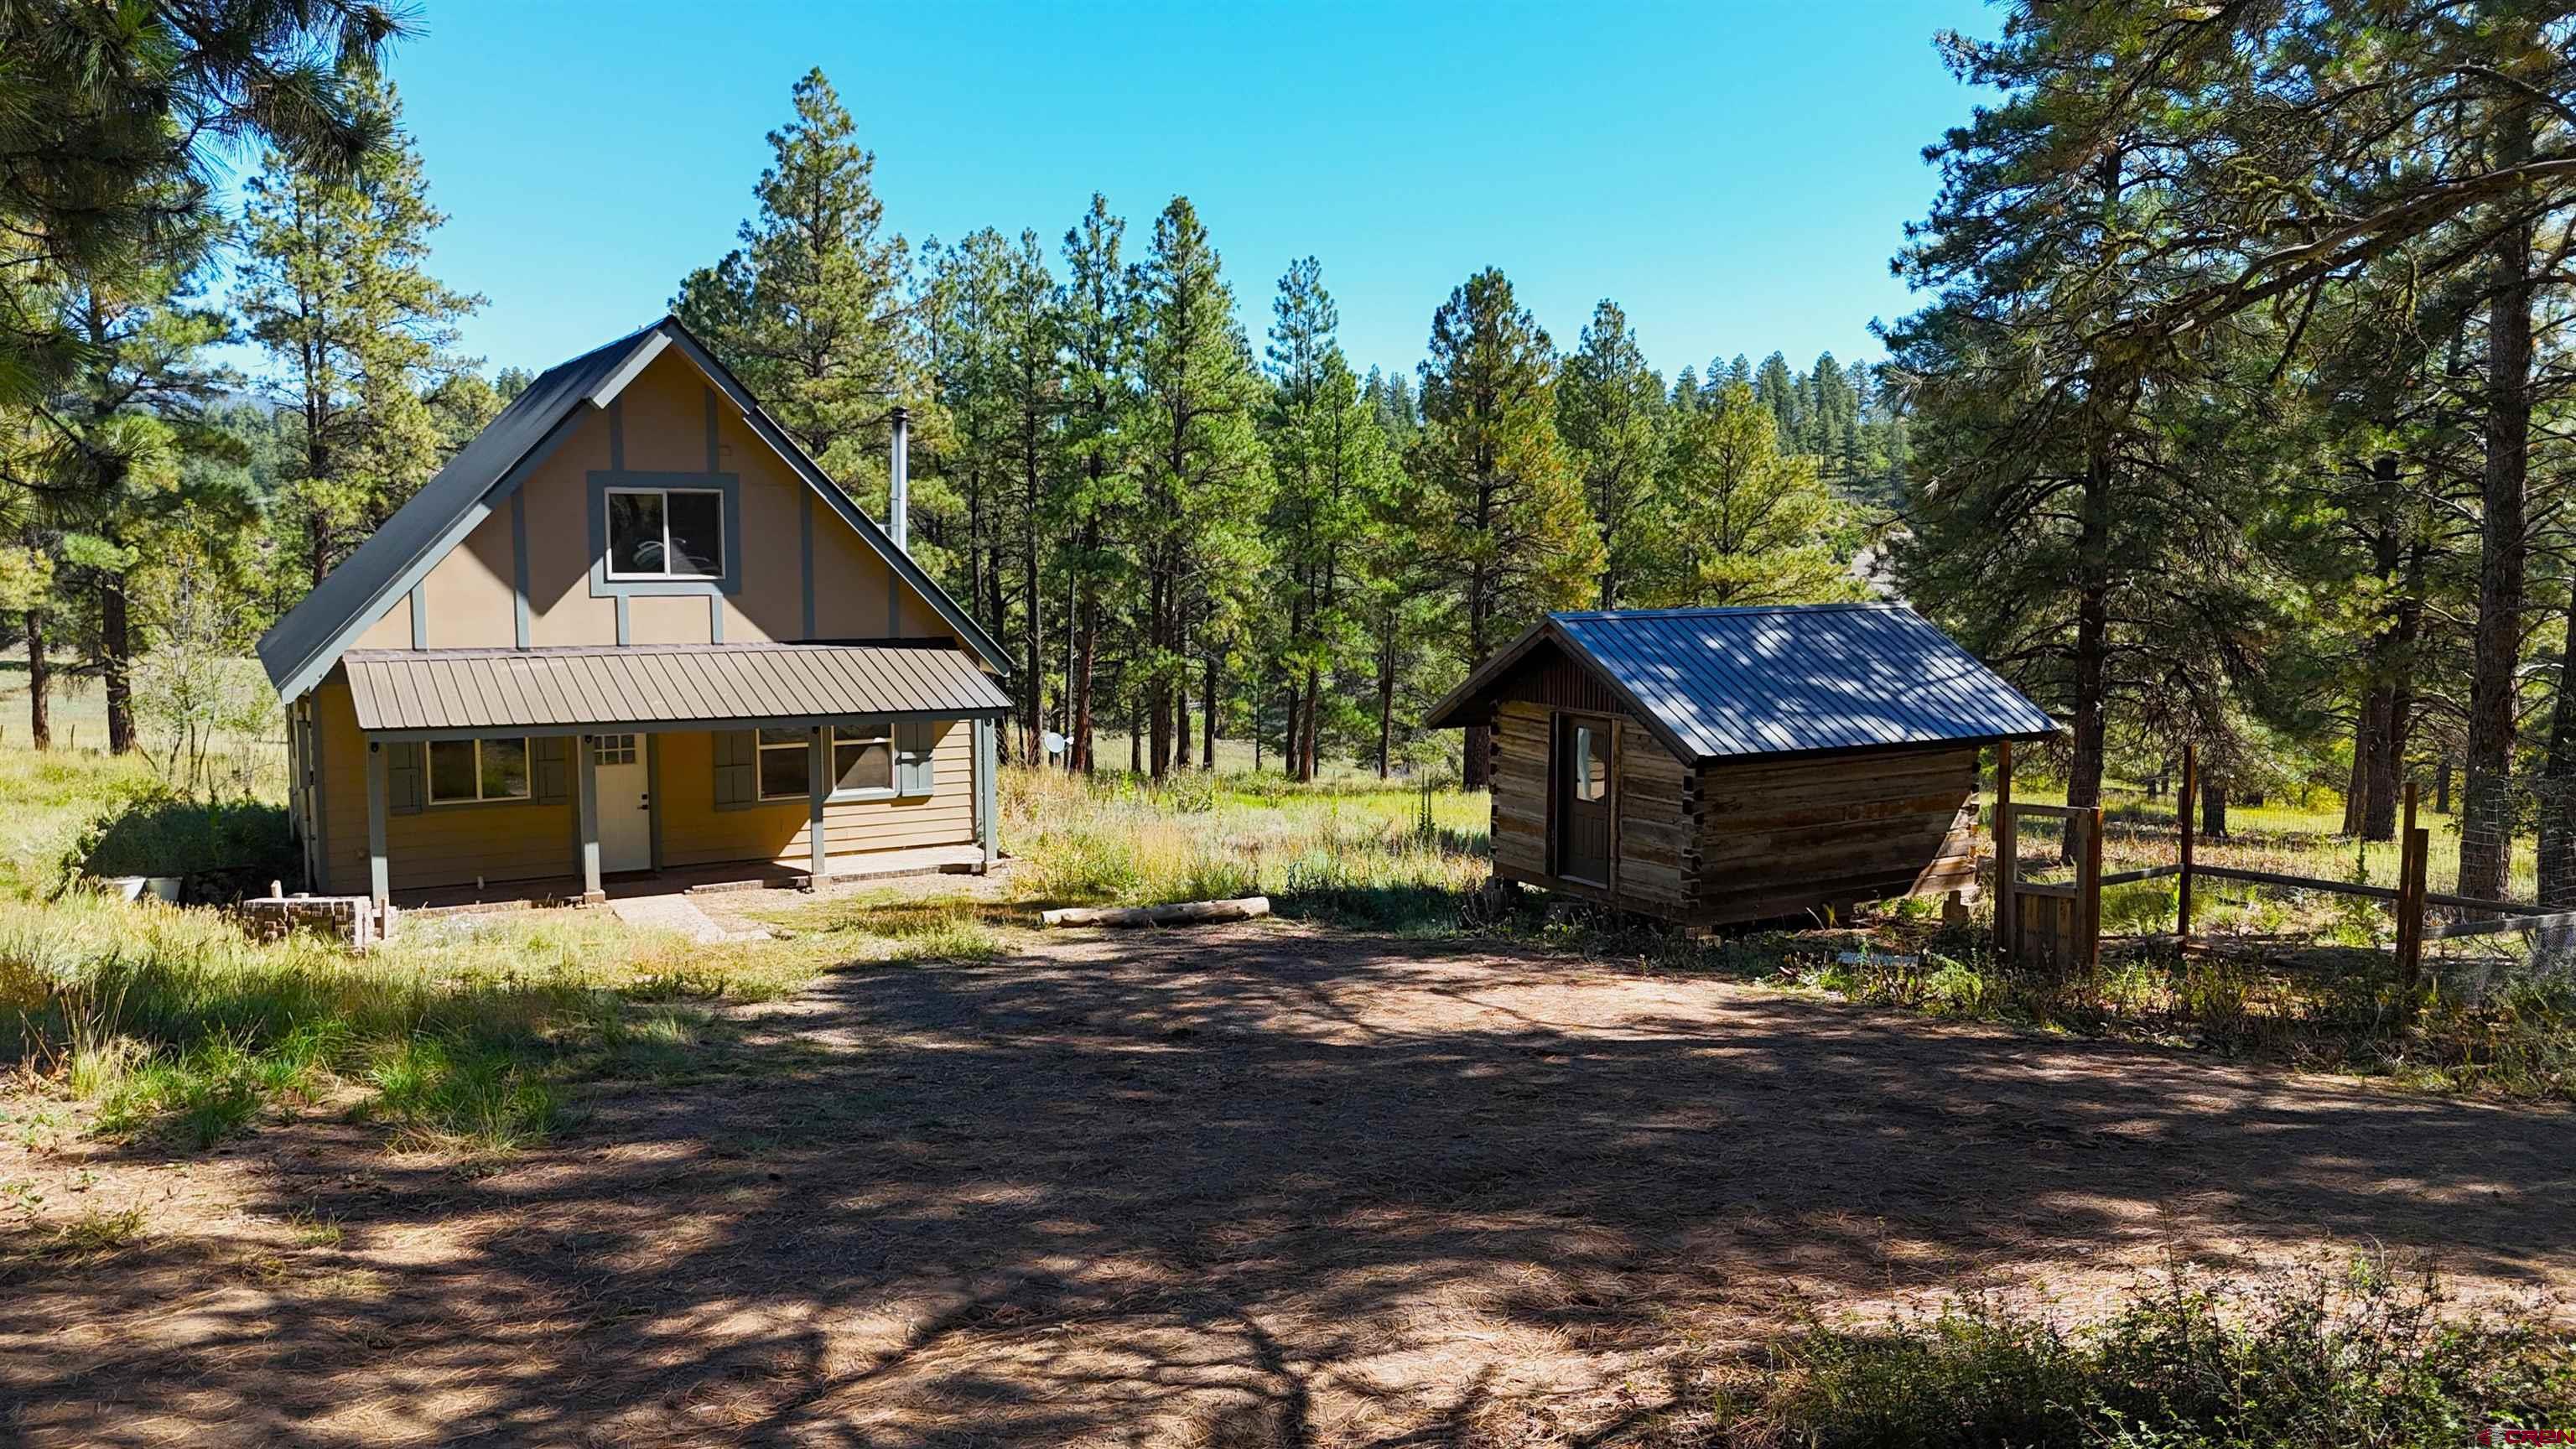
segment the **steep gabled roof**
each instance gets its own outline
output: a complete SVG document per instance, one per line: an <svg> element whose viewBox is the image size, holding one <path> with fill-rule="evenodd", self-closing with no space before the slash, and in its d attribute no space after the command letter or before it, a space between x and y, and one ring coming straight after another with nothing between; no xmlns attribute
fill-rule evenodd
<svg viewBox="0 0 2576 1449"><path fill-rule="evenodd" d="M501 505L590 412L603 409L665 349L675 348L739 409L751 426L986 663L1006 674L1014 668L1008 653L846 496L740 383L675 317L660 322L563 363L542 374L400 509L262 637L257 651L274 687L289 700L314 687L372 622Z"/></svg>
<svg viewBox="0 0 2576 1449"><path fill-rule="evenodd" d="M1494 688L1535 651L1551 646L1602 680L1667 747L1686 761L1811 753L1956 741L2045 738L2057 729L2051 718L1925 619L1896 603L1556 613L1522 635L1434 707L1429 722L1435 728L1483 723Z"/></svg>

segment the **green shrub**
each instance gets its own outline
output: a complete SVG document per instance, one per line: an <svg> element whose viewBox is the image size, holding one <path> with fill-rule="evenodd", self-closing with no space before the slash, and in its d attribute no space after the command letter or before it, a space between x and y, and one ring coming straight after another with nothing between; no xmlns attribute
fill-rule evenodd
<svg viewBox="0 0 2576 1449"><path fill-rule="evenodd" d="M1873 1331L1820 1326L1771 1352L1758 1401L1727 1415L1735 1444L1851 1448L2104 1446L2108 1449L2267 1449L2288 1445L2454 1446L2471 1442L2485 1424L2564 1427L2576 1422L2576 1346L2535 1307L2487 1308L2472 1321L2450 1317L2431 1277L2399 1278L2367 1258L2338 1271L2317 1265L2229 1287L2177 1270L2142 1288L2107 1322L2081 1329L1983 1297L1952 1302L1927 1319L1896 1319Z"/></svg>

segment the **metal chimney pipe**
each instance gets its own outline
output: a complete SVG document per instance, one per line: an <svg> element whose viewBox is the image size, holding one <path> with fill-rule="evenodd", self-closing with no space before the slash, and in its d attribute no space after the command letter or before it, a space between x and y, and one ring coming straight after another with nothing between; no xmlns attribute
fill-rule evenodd
<svg viewBox="0 0 2576 1449"><path fill-rule="evenodd" d="M897 404L891 411L892 433L890 468L889 524L888 530L892 543L900 551L908 554L909 527L908 522L908 409Z"/></svg>

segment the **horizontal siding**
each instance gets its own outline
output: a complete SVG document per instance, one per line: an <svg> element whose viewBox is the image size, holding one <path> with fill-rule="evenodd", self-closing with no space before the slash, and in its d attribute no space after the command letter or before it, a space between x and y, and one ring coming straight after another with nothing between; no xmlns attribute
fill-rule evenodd
<svg viewBox="0 0 2576 1449"><path fill-rule="evenodd" d="M659 735L662 830L665 863L673 866L756 860L801 866L809 862L808 807L804 801L777 801L746 808L715 809L712 736L700 731ZM933 750L934 789L928 797L827 804L825 812L826 850L832 855L974 842L973 725L960 721L945 726Z"/></svg>
<svg viewBox="0 0 2576 1449"><path fill-rule="evenodd" d="M389 815L386 822L388 869L392 888L398 891L470 883L478 877L493 882L568 875L579 871L574 842L575 816L570 802L428 807L416 813ZM358 726L345 678L337 673L315 693L324 750L324 801L329 862L327 891L335 894L362 895L369 891L366 741Z"/></svg>
<svg viewBox="0 0 2576 1449"><path fill-rule="evenodd" d="M388 863L392 886L397 892L463 884L577 875L575 806L567 803L434 807L387 817ZM800 867L808 861L807 806L800 800L718 812L713 806L713 737L703 732L671 732L654 737L659 755L657 811L661 816L665 866L743 861L772 861ZM973 725L962 721L945 726L933 751L934 787L929 797L826 805L826 846L833 855L974 842ZM354 895L368 892L366 747L344 679L336 673L315 694L324 753L323 803L329 852L327 892Z"/></svg>

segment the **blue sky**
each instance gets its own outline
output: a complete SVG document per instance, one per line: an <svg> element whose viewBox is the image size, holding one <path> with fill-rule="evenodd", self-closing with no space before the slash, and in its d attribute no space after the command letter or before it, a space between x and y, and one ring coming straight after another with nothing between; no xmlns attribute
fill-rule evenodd
<svg viewBox="0 0 2576 1449"><path fill-rule="evenodd" d="M433 261L444 281L489 297L464 340L494 365L544 366L660 315L678 277L727 249L797 77L816 64L830 74L873 151L889 225L911 238L1033 226L1052 248L1097 188L1130 220L1133 247L1176 191L1198 204L1256 334L1278 276L1295 256L1318 255L1355 361L1409 367L1420 358L1431 311L1468 272L1498 264L1564 348L1605 295L1624 305L1655 365L1670 373L1719 353L1876 356L1866 325L1911 307L1886 261L1936 185L1919 152L1976 101L1944 72L1931 42L1940 27L1992 28L1974 0L1559 7L1328 4L890 5L427 0L421 33L391 60L445 225Z"/></svg>

